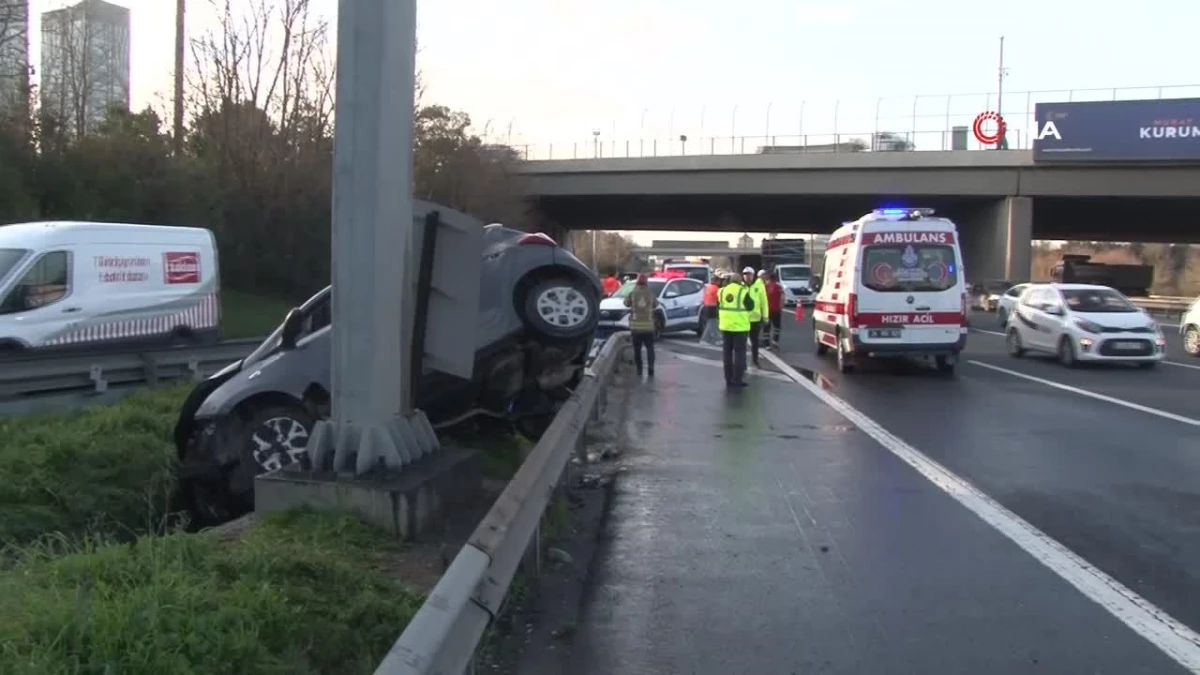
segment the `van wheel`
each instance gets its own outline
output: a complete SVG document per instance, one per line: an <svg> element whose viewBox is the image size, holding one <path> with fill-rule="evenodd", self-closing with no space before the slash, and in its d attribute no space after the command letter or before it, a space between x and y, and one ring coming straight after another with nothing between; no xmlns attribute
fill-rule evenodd
<svg viewBox="0 0 1200 675"><path fill-rule="evenodd" d="M846 351L845 344L845 339L839 334L837 338L836 355L836 364L838 372L844 374L853 371L853 365L850 354Z"/></svg>
<svg viewBox="0 0 1200 675"><path fill-rule="evenodd" d="M1065 336L1059 340L1058 353L1059 360L1064 367L1071 368L1076 366L1077 362L1073 346L1068 338Z"/></svg>
<svg viewBox="0 0 1200 675"><path fill-rule="evenodd" d="M1025 351L1020 338L1019 333L1016 328L1011 328L1007 331L1006 338L1006 346L1008 354L1015 358L1020 358L1024 355Z"/></svg>
<svg viewBox="0 0 1200 675"><path fill-rule="evenodd" d="M814 349L817 356L824 356L828 351L828 346L821 341L821 336L818 331L814 330L813 335Z"/></svg>
<svg viewBox="0 0 1200 675"><path fill-rule="evenodd" d="M952 361L946 356L936 356L935 361L936 370L941 374L949 376L953 376L956 368L956 363Z"/></svg>

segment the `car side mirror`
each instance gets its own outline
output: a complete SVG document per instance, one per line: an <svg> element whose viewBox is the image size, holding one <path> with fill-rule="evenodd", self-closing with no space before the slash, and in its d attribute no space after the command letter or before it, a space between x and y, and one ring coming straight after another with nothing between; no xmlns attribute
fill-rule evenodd
<svg viewBox="0 0 1200 675"><path fill-rule="evenodd" d="M281 334L281 347L286 350L294 349L302 331L304 317L298 308L294 308L287 313L283 324Z"/></svg>
<svg viewBox="0 0 1200 675"><path fill-rule="evenodd" d="M679 296L679 292L675 290L668 290L663 295L664 299L670 299L675 298Z"/></svg>
<svg viewBox="0 0 1200 675"><path fill-rule="evenodd" d="M1049 314L1055 316L1064 316L1064 311L1062 307L1055 305L1046 306L1044 311Z"/></svg>

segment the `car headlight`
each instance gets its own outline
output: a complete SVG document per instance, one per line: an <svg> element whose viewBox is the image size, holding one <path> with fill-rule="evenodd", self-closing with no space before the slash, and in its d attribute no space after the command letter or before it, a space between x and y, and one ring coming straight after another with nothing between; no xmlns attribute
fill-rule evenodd
<svg viewBox="0 0 1200 675"><path fill-rule="evenodd" d="M1083 319L1076 318L1075 323L1079 328L1087 332L1097 334L1102 332L1103 328L1096 323Z"/></svg>

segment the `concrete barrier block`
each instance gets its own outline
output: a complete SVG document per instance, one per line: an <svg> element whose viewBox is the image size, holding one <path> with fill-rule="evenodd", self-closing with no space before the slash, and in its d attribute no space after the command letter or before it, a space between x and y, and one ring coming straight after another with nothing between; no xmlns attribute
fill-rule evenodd
<svg viewBox="0 0 1200 675"><path fill-rule="evenodd" d="M300 472L279 470L257 477L255 483L255 512L262 513L305 507L323 510L347 510L358 514L367 521L405 540L416 539L442 521L447 510L467 504L478 493L481 483L478 454L475 450L445 446L441 450L406 466L402 472L386 476L344 477L328 471Z"/></svg>

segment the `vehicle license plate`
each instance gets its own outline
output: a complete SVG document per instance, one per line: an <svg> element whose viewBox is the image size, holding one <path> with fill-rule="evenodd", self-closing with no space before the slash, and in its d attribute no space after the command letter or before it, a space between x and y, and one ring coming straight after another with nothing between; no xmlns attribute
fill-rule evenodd
<svg viewBox="0 0 1200 675"><path fill-rule="evenodd" d="M888 329L868 329L868 338L901 338L901 329L890 328Z"/></svg>
<svg viewBox="0 0 1200 675"><path fill-rule="evenodd" d="M1141 345L1137 342L1119 341L1114 344L1114 348L1125 351L1137 351L1141 349Z"/></svg>

